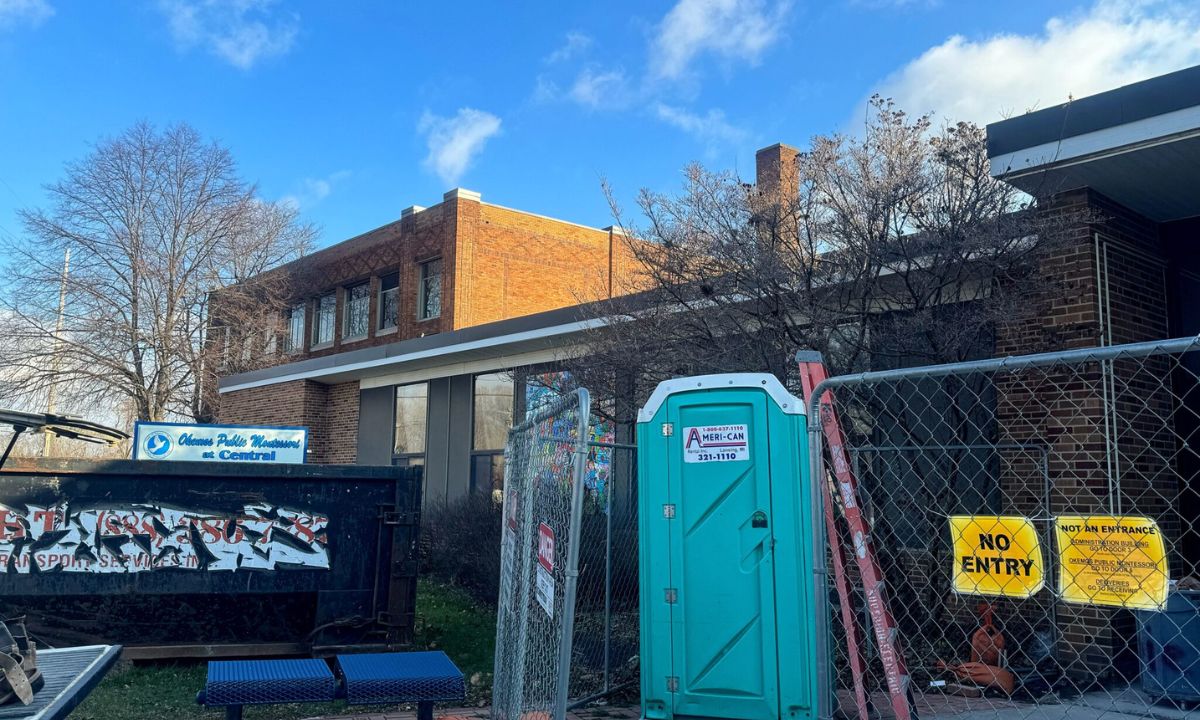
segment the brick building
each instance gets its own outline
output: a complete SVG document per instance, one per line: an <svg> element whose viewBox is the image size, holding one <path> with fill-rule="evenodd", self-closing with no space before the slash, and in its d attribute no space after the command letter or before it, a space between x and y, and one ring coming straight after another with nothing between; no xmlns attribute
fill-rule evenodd
<svg viewBox="0 0 1200 720"><path fill-rule="evenodd" d="M1195 67L989 125L988 140L993 175L1043 200L1047 206L1082 217L1073 229L1069 245L1044 262L1041 270L1058 290L1054 297L1043 298L1038 320L997 339L996 355L1119 344L1198 335L1200 324L1200 134L1200 67ZM1189 352L1173 373L1165 360L1129 376L1129 367L1096 368L1084 388L1060 399L1070 422L1050 410L1041 416L1005 419L1008 439L1048 441L1053 499L1047 511L1142 515L1156 518L1171 541L1171 577L1195 574L1200 566L1200 459L1189 441L1198 429L1196 379L1200 374L1200 358ZM1098 607L1063 604L1058 619L1064 642L1073 650L1071 672L1078 675L1135 674L1132 614ZM1028 389L1000 386L1001 393L1029 393Z"/></svg>
<svg viewBox="0 0 1200 720"><path fill-rule="evenodd" d="M618 228L597 229L490 204L474 192L455 188L437 206L405 208L399 220L304 257L278 269L295 293L282 312L282 337L270 343L264 367L221 377L219 422L309 426L311 463L425 464L430 498L443 498L498 482L505 431L512 421L515 395L508 368L553 361L559 345L533 336L546 334L545 324L575 315L570 306L628 292L636 280L635 264Z"/></svg>

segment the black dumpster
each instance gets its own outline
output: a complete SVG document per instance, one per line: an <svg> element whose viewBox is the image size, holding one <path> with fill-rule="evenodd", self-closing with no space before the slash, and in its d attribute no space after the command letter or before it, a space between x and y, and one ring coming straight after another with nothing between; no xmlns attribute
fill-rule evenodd
<svg viewBox="0 0 1200 720"><path fill-rule="evenodd" d="M396 646L411 641L415 597L421 478L421 468L301 465L242 466L229 464L115 461L12 461L0 473L0 617L27 614L32 632L49 645L123 644L128 658L323 652L361 646Z"/></svg>

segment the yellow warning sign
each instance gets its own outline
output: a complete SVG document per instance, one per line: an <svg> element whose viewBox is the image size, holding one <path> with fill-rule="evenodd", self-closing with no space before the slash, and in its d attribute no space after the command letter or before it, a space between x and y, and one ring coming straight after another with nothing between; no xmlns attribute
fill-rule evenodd
<svg viewBox="0 0 1200 720"><path fill-rule="evenodd" d="M957 594L966 594L1028 598L1043 588L1045 576L1043 556L1036 529L1028 518L1014 516L950 516L949 521L954 556L953 589Z"/></svg>
<svg viewBox="0 0 1200 720"><path fill-rule="evenodd" d="M1167 600L1169 572L1163 538L1156 522L1149 518L1100 516L1061 516L1054 519L1060 564L1059 591L1064 600L1071 603L1143 609L1159 609Z"/></svg>

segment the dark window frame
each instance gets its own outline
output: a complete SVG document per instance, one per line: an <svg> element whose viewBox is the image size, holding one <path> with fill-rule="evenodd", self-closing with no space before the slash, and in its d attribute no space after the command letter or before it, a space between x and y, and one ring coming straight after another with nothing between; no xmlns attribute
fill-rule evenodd
<svg viewBox="0 0 1200 720"><path fill-rule="evenodd" d="M330 291L316 296L313 303L313 313L311 339L311 348L324 348L333 345L337 336L337 291ZM329 339L321 339L320 335L324 325L322 321L325 301L332 297L332 307L328 313L329 325Z"/></svg>
<svg viewBox="0 0 1200 720"><path fill-rule="evenodd" d="M370 319L371 297L370 280L366 279L343 286L342 293L343 299L341 317L341 336L343 341L355 341L365 339L370 335ZM360 298L364 305L365 316L362 322L362 333L350 334L350 319L352 308L352 292L361 288L365 288L365 294Z"/></svg>
<svg viewBox="0 0 1200 720"><path fill-rule="evenodd" d="M400 270L379 275L379 288L376 296L377 312L376 333L391 332L398 330L400 318ZM392 293L394 308L394 314L391 318L391 325L385 324L387 317L384 312L385 306L385 293ZM385 280L395 276L395 286L391 288L384 288Z"/></svg>
<svg viewBox="0 0 1200 720"><path fill-rule="evenodd" d="M401 466L424 465L428 451L430 406L429 400L430 390L430 383L426 380L393 386L392 409L392 425L391 448L393 465ZM420 452L396 452L396 438L398 394L401 388L409 387L423 385L425 389L424 449Z"/></svg>
<svg viewBox="0 0 1200 720"><path fill-rule="evenodd" d="M441 317L444 286L443 278L444 272L443 257L437 256L418 262L417 321L425 321L437 319ZM427 312L430 294L430 284L435 280L437 284L437 303L436 312ZM436 275L428 270L436 264L437 271Z"/></svg>
<svg viewBox="0 0 1200 720"><path fill-rule="evenodd" d="M307 301L294 303L287 309L288 328L284 340L284 353L291 354L303 352L306 347L307 334L306 330L307 320ZM298 336L296 323L297 317L297 310L299 319ZM297 343L297 336L300 341Z"/></svg>
<svg viewBox="0 0 1200 720"><path fill-rule="evenodd" d="M477 384L480 377L503 375L508 375L509 371L478 373L472 376L471 429L471 445L469 475L469 486L471 492L503 490L505 448L477 448L477 436L476 415L478 410L477 401ZM511 401L509 422L510 428L517 415L517 397L518 381L516 377L512 377L509 384ZM481 478L477 472L481 458L488 458L489 475L499 470L499 482L493 477L489 477L486 485L480 482ZM499 468L495 467L498 459L500 461Z"/></svg>

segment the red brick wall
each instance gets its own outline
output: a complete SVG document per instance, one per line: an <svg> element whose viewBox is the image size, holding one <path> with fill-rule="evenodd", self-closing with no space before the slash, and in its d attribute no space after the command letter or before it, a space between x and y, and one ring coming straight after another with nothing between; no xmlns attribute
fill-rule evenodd
<svg viewBox="0 0 1200 720"><path fill-rule="evenodd" d="M359 384L355 381L328 386L327 393L327 401L324 409L320 434L318 438L317 457L314 462L334 464L352 464L356 461L359 411Z"/></svg>
<svg viewBox="0 0 1200 720"><path fill-rule="evenodd" d="M1172 456L1170 424L1171 399L1162 362L1115 362L1110 403L1119 420L1114 444L1107 440L1102 368L1098 363L997 376L997 410L1002 442L1045 443L1049 448L1049 474L1052 487L1050 512L1043 507L1041 470L1028 462L1005 464L999 481L1006 505L1002 510L1032 517L1093 512L1105 514L1115 502L1123 512L1160 518L1169 534L1173 475L1167 461ZM1050 213L1069 220L1064 242L1039 263L1046 282L1041 296L1030 299L1037 312L1027 320L998 329L996 355L1020 354L1167 338L1166 295L1157 225L1090 191L1082 190L1059 195ZM1075 677L1107 676L1131 633L1127 615L1098 607L1058 604L1058 626L1062 633L1061 660ZM1111 472L1107 460L1110 446L1126 459L1119 472ZM1110 482L1120 478L1119 498L1114 498Z"/></svg>
<svg viewBox="0 0 1200 720"><path fill-rule="evenodd" d="M527 315L609 297L610 292L620 294L631 290L633 261L625 238L618 233L590 228L491 205L478 205L476 211L461 214L456 275L455 327L459 328Z"/></svg>
<svg viewBox="0 0 1200 720"><path fill-rule="evenodd" d="M355 463L357 451L359 389L357 381L333 385L325 385L310 381L293 381L281 384L227 393L221 396L220 421L231 424L284 425L306 426L309 430L309 449L308 462L316 464Z"/></svg>

